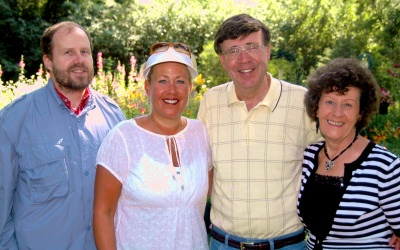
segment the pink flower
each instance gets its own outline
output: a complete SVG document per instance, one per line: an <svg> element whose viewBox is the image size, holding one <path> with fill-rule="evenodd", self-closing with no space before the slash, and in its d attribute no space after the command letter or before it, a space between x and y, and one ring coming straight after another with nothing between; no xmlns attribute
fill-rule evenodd
<svg viewBox="0 0 400 250"><path fill-rule="evenodd" d="M121 73L123 75L125 75L125 72L124 67L119 64L116 69L117 69L117 71Z"/></svg>
<svg viewBox="0 0 400 250"><path fill-rule="evenodd" d="M385 88L381 88L381 98L380 102L383 103L387 103L392 104L393 100L393 96L391 95L390 91L386 90Z"/></svg>
<svg viewBox="0 0 400 250"><path fill-rule="evenodd" d="M97 61L97 65L99 69L102 69L103 67L103 65L102 52L98 52L97 57L98 57Z"/></svg>
<svg viewBox="0 0 400 250"><path fill-rule="evenodd" d="M23 69L25 67L25 63L22 61L19 62L19 67Z"/></svg>

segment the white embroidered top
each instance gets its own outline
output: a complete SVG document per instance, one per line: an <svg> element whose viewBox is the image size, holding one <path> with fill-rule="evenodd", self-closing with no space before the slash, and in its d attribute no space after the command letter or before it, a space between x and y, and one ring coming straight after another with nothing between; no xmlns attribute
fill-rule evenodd
<svg viewBox="0 0 400 250"><path fill-rule="evenodd" d="M179 168L173 166L172 159L167 143L168 136L156 134L139 127L133 119L119 123L106 137L99 150L96 162L110 171L122 184L122 188L114 220L117 245L117 249L208 249L207 235L204 220L204 214L208 185L208 171L211 167L210 152L208 137L204 126L200 121L189 119L186 127L173 137L178 149L180 164Z"/></svg>

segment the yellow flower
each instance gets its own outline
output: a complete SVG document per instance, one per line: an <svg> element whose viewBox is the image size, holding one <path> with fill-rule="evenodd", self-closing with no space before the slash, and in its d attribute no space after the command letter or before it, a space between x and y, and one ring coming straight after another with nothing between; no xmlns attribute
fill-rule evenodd
<svg viewBox="0 0 400 250"><path fill-rule="evenodd" d="M205 79L203 78L202 74L199 74L194 80L194 81L196 85L201 86L205 83Z"/></svg>

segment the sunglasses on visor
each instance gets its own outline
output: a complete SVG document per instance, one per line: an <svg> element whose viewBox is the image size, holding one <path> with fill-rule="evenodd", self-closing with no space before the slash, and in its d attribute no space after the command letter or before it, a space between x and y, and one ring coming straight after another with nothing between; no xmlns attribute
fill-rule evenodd
<svg viewBox="0 0 400 250"><path fill-rule="evenodd" d="M154 54L155 53L164 52L168 50L170 46L171 47L174 48L175 51L188 55L190 57L191 57L191 53L190 49L188 45L182 43L168 42L160 42L151 46L150 51L150 55Z"/></svg>

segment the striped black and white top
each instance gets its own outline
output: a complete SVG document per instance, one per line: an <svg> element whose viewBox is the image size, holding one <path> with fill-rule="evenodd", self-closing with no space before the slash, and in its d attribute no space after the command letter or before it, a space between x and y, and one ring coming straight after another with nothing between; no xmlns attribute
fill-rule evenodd
<svg viewBox="0 0 400 250"><path fill-rule="evenodd" d="M322 239L323 249L392 249L388 244L393 232L400 238L400 158L378 145L371 142L357 160L349 164L345 164L345 172L343 190L338 199L337 210L333 210L332 218L329 222L326 238ZM318 154L325 144L321 142L308 146L304 153L302 180L298 203L298 212L301 220L308 232L307 249L314 249L318 232L312 232L309 228L318 228L320 221L312 219L313 215L304 216L310 220L303 218L304 207L302 203L302 195L312 190L306 190L311 175L314 179L318 163ZM321 200L331 198L326 196L322 199L313 196L313 200L306 207L314 206L317 212L332 209L321 204ZM346 184L346 171L349 177Z"/></svg>

